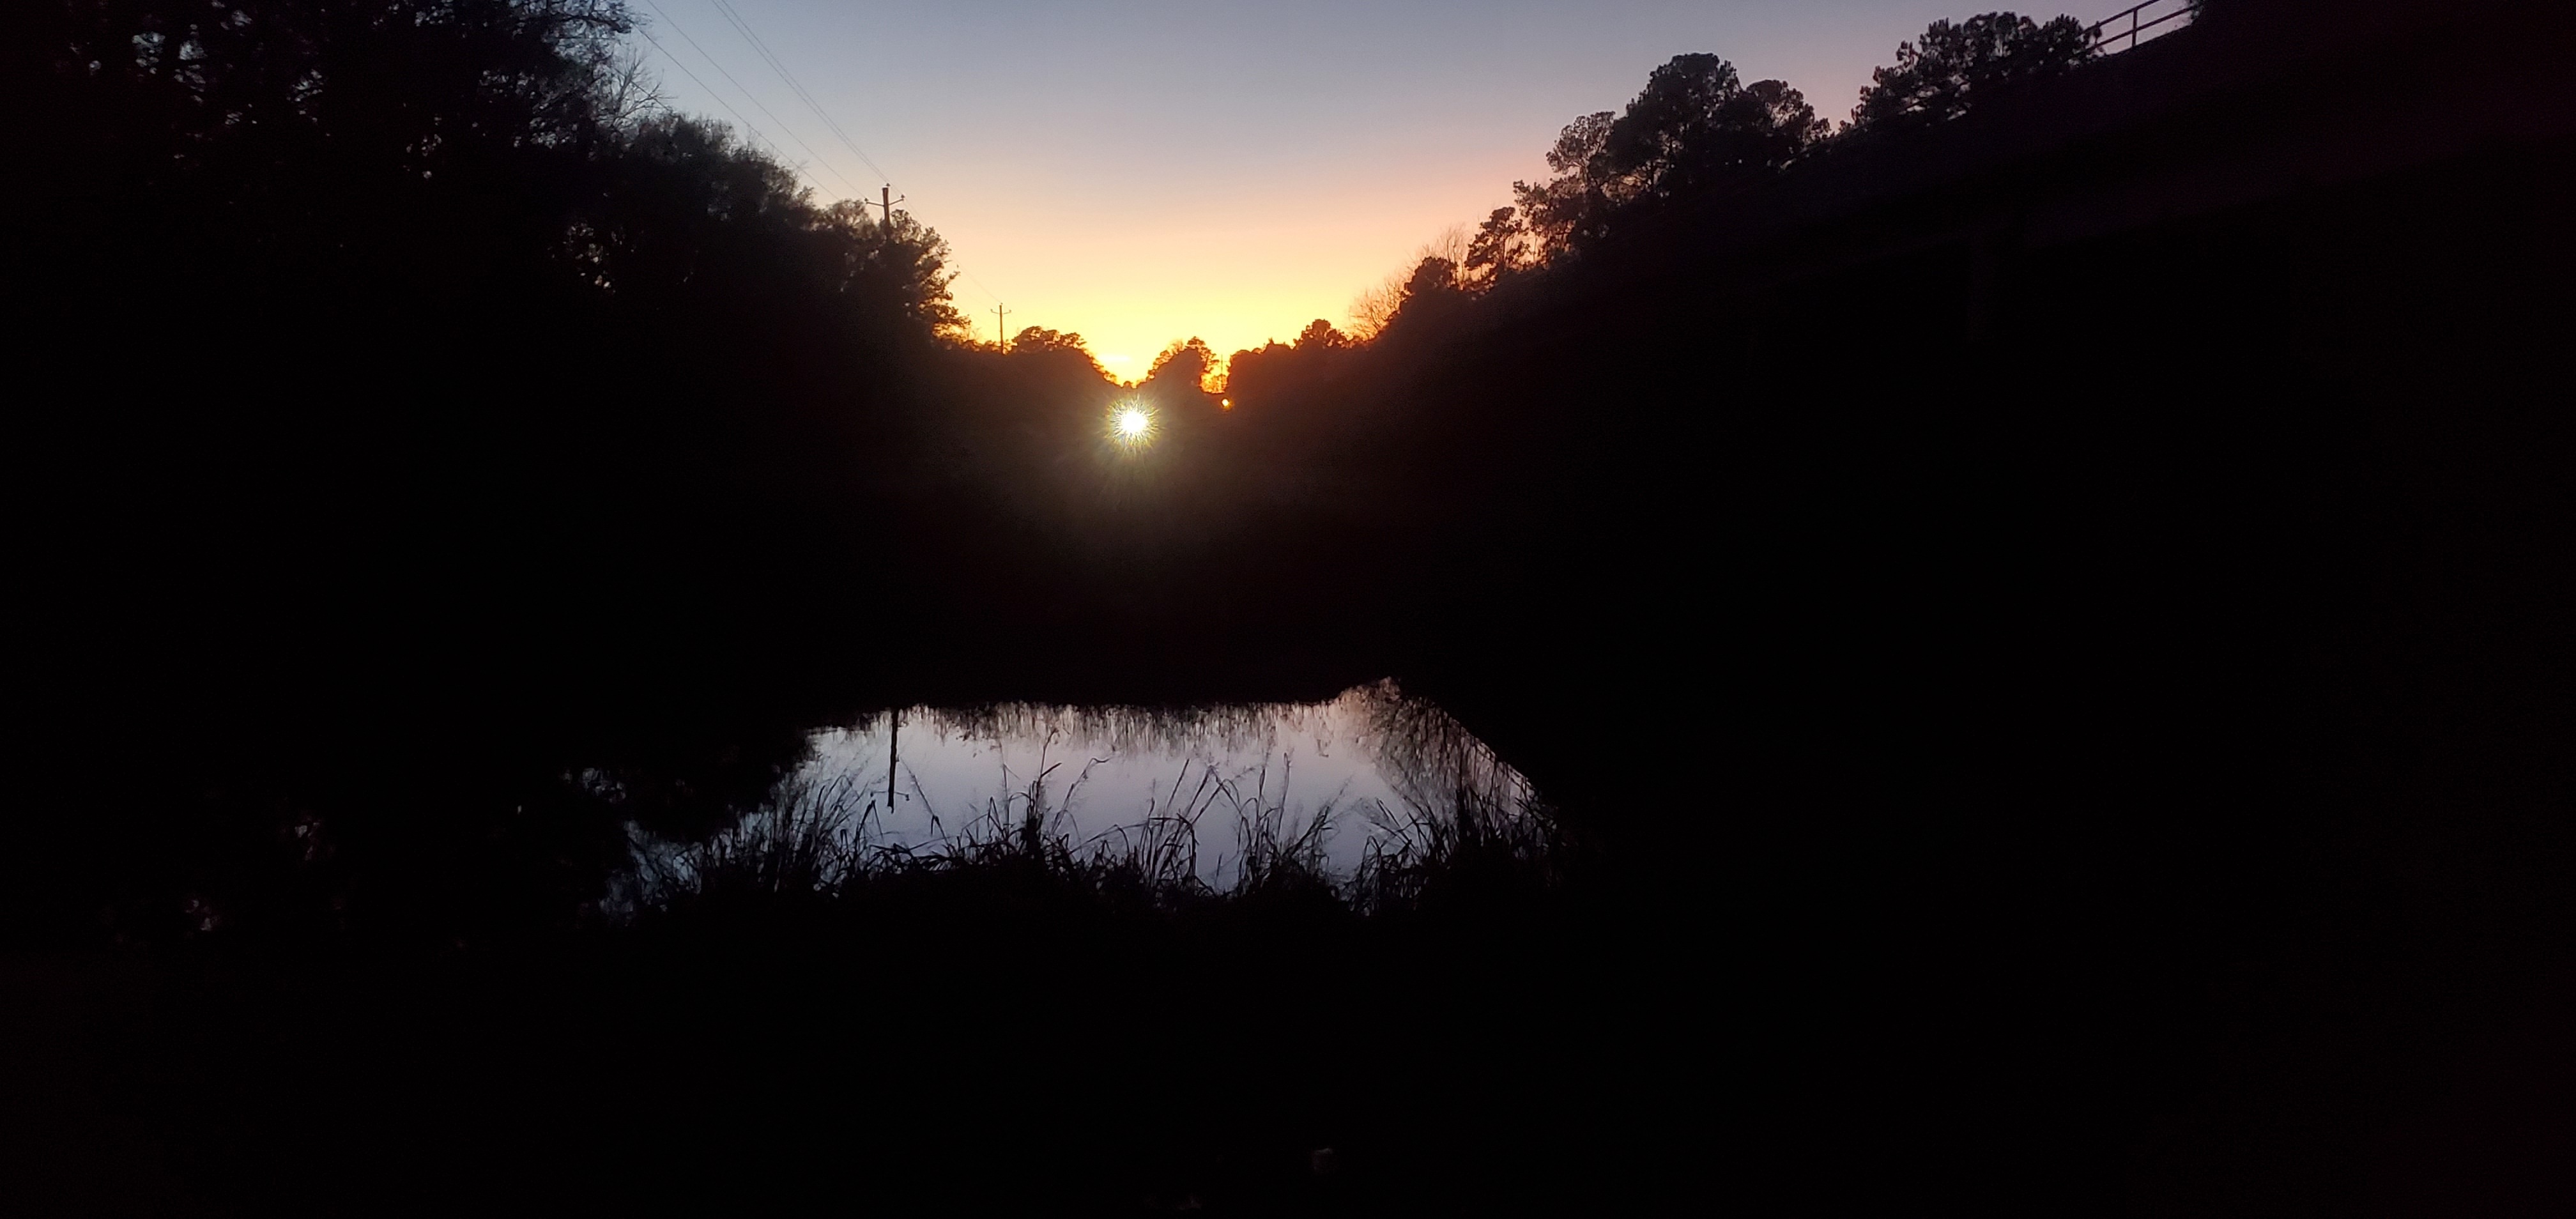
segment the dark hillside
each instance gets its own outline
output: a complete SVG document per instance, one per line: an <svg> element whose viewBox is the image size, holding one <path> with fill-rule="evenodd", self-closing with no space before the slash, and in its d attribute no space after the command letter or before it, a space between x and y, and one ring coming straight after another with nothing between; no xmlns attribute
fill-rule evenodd
<svg viewBox="0 0 2576 1219"><path fill-rule="evenodd" d="M2570 641L2576 589L2571 440L2552 367L2576 256L2562 220L2576 200L2564 15L2527 6L2248 5L1906 140L1850 140L1766 185L1647 221L1438 339L1375 352L1412 405L1376 448L1458 458L1420 481L1471 525L1439 541L1420 680L1653 867L1708 976L1768 1002L1705 1018L1704 1033L1777 1047L1754 1098L1723 1109L1738 1169L1826 1212L1869 1196L2025 1199L2052 1211L2128 1197L2148 1213L2402 1211L2472 1195L2514 1214L2567 1185L2543 1169L2574 1084L2536 1030L2568 1017ZM1874 1170L1842 1174L1815 1147L1857 1148ZM2423 1136L2463 1111L2485 1112L2473 1134Z"/></svg>

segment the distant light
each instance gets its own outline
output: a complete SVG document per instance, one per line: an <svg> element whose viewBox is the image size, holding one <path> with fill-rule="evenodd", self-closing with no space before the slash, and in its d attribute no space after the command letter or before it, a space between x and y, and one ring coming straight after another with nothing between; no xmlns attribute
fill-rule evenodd
<svg viewBox="0 0 2576 1219"><path fill-rule="evenodd" d="M1225 398L1221 400L1221 408L1230 410L1232 405L1230 398Z"/></svg>
<svg viewBox="0 0 2576 1219"><path fill-rule="evenodd" d="M1133 448L1142 446L1150 442L1155 426L1155 420L1152 412L1139 403L1129 402L1113 408L1109 421L1110 436L1120 444Z"/></svg>

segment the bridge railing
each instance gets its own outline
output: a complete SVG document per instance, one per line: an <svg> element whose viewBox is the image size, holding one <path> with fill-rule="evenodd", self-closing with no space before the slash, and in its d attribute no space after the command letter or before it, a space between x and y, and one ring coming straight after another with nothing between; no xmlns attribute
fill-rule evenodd
<svg viewBox="0 0 2576 1219"><path fill-rule="evenodd" d="M2135 48L2140 43L2173 31L2188 23L2198 8L2197 0L2147 0L2088 27L2087 33L2099 53L2110 54Z"/></svg>

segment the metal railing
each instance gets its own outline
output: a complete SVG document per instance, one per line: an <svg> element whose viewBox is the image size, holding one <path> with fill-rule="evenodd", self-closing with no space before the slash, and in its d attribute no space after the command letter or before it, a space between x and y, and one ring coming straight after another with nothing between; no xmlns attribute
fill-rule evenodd
<svg viewBox="0 0 2576 1219"><path fill-rule="evenodd" d="M2148 0L2087 27L2087 33L2098 53L2107 54L2133 49L2142 42L2176 30L2189 22L2199 7L2198 0Z"/></svg>

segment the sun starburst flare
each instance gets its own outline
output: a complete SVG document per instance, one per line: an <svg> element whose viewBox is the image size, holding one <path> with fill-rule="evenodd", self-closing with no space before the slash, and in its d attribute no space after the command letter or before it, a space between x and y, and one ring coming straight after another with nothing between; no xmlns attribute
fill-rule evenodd
<svg viewBox="0 0 2576 1219"><path fill-rule="evenodd" d="M1150 442L1156 429L1154 414L1139 403L1129 402L1113 408L1109 420L1109 434L1114 441L1129 448L1139 448Z"/></svg>

